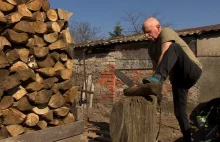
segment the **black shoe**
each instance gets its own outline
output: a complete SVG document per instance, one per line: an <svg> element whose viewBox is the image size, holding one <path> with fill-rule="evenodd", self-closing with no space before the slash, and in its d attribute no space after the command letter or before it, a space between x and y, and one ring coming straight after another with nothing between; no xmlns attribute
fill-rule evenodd
<svg viewBox="0 0 220 142"><path fill-rule="evenodd" d="M182 142L194 142L193 137L192 139L192 134L191 129L189 129L184 132L183 133L183 138Z"/></svg>

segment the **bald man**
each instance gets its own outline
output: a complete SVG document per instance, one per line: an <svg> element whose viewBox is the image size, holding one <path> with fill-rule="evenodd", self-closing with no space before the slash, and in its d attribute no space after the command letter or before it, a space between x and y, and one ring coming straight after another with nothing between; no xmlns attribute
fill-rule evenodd
<svg viewBox="0 0 220 142"><path fill-rule="evenodd" d="M202 65L185 42L181 39L175 31L170 28L162 28L158 20L152 17L146 20L143 24L143 31L145 34L146 38L152 41L152 45L149 47L148 51L153 63L154 67L154 75L150 78L145 78L142 80L144 84L154 82L160 82L162 85L170 73L170 79L172 86L173 97L174 107L174 113L179 123L183 137L183 142L192 142L191 133L191 128L189 120L186 112L187 100L187 95L188 91L198 80L201 75L202 71Z"/></svg>

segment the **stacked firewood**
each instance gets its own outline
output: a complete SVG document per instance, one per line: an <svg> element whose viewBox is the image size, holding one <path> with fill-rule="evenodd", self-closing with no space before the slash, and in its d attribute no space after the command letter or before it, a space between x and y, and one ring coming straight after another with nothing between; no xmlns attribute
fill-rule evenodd
<svg viewBox="0 0 220 142"><path fill-rule="evenodd" d="M74 116L71 110L77 92L77 88L71 78L73 66L71 56L68 51L68 46L71 42L71 38L68 26L68 20L73 14L69 12L61 9L51 9L48 0L0 0L0 84L0 122L1 128L0 135L5 135L14 136L33 131L43 129L49 127L70 123L75 120Z"/></svg>

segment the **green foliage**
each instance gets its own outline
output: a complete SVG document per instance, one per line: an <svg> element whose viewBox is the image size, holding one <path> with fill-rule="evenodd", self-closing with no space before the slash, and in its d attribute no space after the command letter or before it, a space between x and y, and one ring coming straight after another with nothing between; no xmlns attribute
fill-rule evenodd
<svg viewBox="0 0 220 142"><path fill-rule="evenodd" d="M115 28L114 26L114 31L113 32L109 32L110 38L119 37L119 36L123 36L122 31L123 33L123 28L121 27L119 22L117 22Z"/></svg>

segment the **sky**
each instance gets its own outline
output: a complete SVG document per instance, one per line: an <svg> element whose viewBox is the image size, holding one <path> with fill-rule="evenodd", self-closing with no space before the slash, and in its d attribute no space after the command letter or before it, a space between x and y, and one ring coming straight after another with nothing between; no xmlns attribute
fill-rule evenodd
<svg viewBox="0 0 220 142"><path fill-rule="evenodd" d="M120 22L120 25L125 28L129 26L129 24L123 20L126 16L124 11L131 12L133 11L145 13L147 16L152 14L159 13L159 17L164 21L161 22L167 23L171 23L174 29L181 29L197 27L211 25L216 24L220 24L220 0L209 0L211 1L205 0L49 0L52 9L61 8L68 11L74 13L69 22L76 21L81 22L89 22L92 26L99 27L104 35L108 35L108 32L112 32L117 22Z"/></svg>

